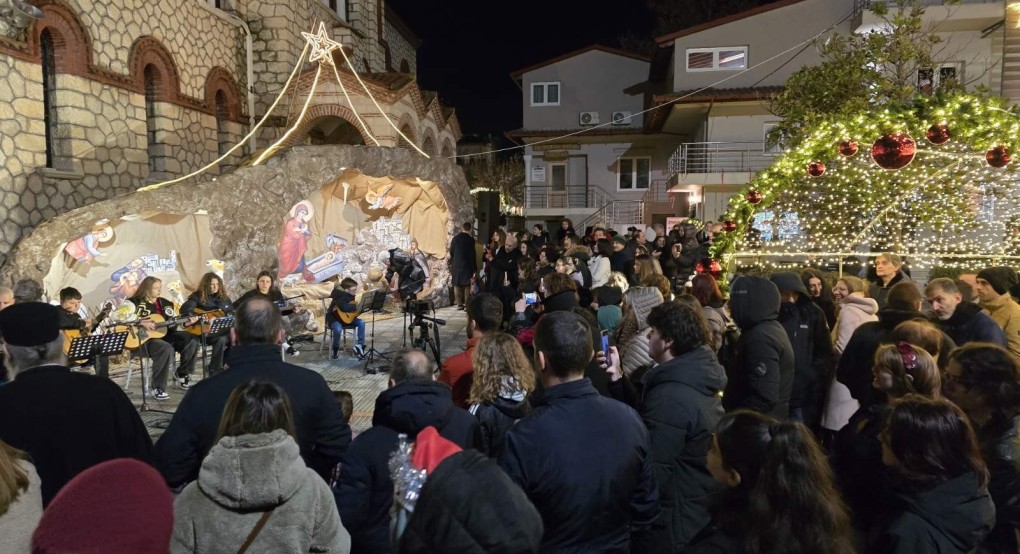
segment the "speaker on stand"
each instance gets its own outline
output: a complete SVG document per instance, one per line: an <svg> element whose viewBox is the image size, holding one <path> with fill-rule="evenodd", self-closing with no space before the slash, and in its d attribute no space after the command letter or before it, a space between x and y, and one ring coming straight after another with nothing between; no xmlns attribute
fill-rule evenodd
<svg viewBox="0 0 1020 554"><path fill-rule="evenodd" d="M498 192L485 191L477 193L476 215L478 235L477 236L479 242L486 245L491 239L493 232L500 226L500 198Z"/></svg>

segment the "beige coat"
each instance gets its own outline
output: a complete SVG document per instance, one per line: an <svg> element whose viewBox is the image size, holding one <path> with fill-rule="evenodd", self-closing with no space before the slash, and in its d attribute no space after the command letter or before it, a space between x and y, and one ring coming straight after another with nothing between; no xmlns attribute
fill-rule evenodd
<svg viewBox="0 0 1020 554"><path fill-rule="evenodd" d="M299 448L293 438L280 429L269 433L222 438L212 449L202 464L197 481L188 485L175 502L175 521L171 550L173 554L199 552L203 554L235 554L265 511L275 507L265 526L250 547L248 552L297 553L315 552L348 554L351 548L350 535L341 523L333 495L328 486L299 456Z"/></svg>
<svg viewBox="0 0 1020 554"><path fill-rule="evenodd" d="M29 488L21 493L9 507L6 513L0 516L0 552L7 554L28 554L31 550L30 545L32 536L41 518L43 512L41 492L41 481L34 467L30 462L19 460L18 465L27 472L29 477Z"/></svg>
<svg viewBox="0 0 1020 554"><path fill-rule="evenodd" d="M982 302L981 307L988 311L993 320L1003 329L1006 336L1008 349L1016 355L1020 355L1020 304L1013 300L1009 294L1004 294L997 299L990 302Z"/></svg>
<svg viewBox="0 0 1020 554"><path fill-rule="evenodd" d="M854 332L862 323L877 321L878 304L874 299L865 297L863 293L855 292L840 301L840 311L831 333L835 353L840 356Z"/></svg>

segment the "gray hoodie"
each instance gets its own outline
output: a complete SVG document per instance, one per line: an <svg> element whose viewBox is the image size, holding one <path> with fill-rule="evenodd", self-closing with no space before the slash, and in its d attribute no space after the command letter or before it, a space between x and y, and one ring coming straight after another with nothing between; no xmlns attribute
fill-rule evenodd
<svg viewBox="0 0 1020 554"><path fill-rule="evenodd" d="M300 457L298 445L283 429L268 433L221 438L203 461L197 482L189 483L175 502L175 520L171 553L236 554L265 511L274 509L266 524L250 547L248 552L299 552L350 553L351 537L341 523L333 496L328 486Z"/></svg>

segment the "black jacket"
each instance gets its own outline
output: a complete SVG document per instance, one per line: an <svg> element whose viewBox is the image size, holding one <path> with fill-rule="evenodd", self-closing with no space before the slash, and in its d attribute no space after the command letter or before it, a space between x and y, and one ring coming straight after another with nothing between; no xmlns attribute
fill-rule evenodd
<svg viewBox="0 0 1020 554"><path fill-rule="evenodd" d="M894 328L902 322L922 318L921 312L899 310L886 308L878 311L878 321L864 323L855 330L840 357L837 369L837 380L848 388L852 397L864 404L869 402L872 397L872 372L874 354L881 343L887 342Z"/></svg>
<svg viewBox="0 0 1020 554"><path fill-rule="evenodd" d="M275 287L270 287L268 294L261 293L258 288L254 288L246 292L232 303L235 310L240 307L243 303L252 298L262 298L275 303L281 303L284 301L284 297L281 291Z"/></svg>
<svg viewBox="0 0 1020 554"><path fill-rule="evenodd" d="M358 306L355 302L355 296L343 289L335 288L330 293L331 301L326 310L324 317L327 324L331 324L332 322L338 320L333 310L338 309L343 312L357 312Z"/></svg>
<svg viewBox="0 0 1020 554"><path fill-rule="evenodd" d="M470 234L464 232L460 232L451 239L450 250L452 281L453 286L468 286L472 277L477 270L476 263L475 241Z"/></svg>
<svg viewBox="0 0 1020 554"><path fill-rule="evenodd" d="M505 247L500 247L492 255L492 260L489 260L487 266L487 274L485 280L485 291L496 294L501 297L504 285L504 281L508 279L508 273L516 274L516 269L512 267L513 261L512 257Z"/></svg>
<svg viewBox="0 0 1020 554"><path fill-rule="evenodd" d="M933 321L940 329L950 337L958 347L970 342L988 342L1007 348L1007 342L1003 329L986 313L977 304L970 302L961 302L956 308L952 316L947 320L941 320L936 317Z"/></svg>
<svg viewBox="0 0 1020 554"><path fill-rule="evenodd" d="M438 465L422 488L420 497L400 541L400 553L405 554L445 554L449 552L480 554L525 554L539 551L543 530L541 516L523 493L494 462L474 451L468 450L451 455Z"/></svg>
<svg viewBox="0 0 1020 554"><path fill-rule="evenodd" d="M206 312L210 311L221 310L225 313L229 314L234 311L234 304L227 298L214 297L208 298L203 304L199 293L195 292L190 295L187 300L181 307L180 311L182 315L191 315L198 309Z"/></svg>
<svg viewBox="0 0 1020 554"><path fill-rule="evenodd" d="M996 526L982 544L981 553L1017 553L1020 549L1015 531L1020 525L1020 437L1020 415L1009 419L1002 417L996 417L977 430L982 452L990 474L988 490L995 505L996 517Z"/></svg>
<svg viewBox="0 0 1020 554"><path fill-rule="evenodd" d="M869 288L868 297L875 299L879 306L880 310L886 307L886 303L889 291L892 287L902 281L914 283L903 271L898 271L896 275L892 278L887 286L882 286L880 282L871 282Z"/></svg>
<svg viewBox="0 0 1020 554"><path fill-rule="evenodd" d="M658 491L654 480L648 432L638 414L620 402L600 396L586 378L549 387L533 398L534 411L515 425L508 433L500 464L507 473L524 491L542 515L545 529L541 552L546 553L628 553L631 533L647 529L659 513Z"/></svg>
<svg viewBox="0 0 1020 554"><path fill-rule="evenodd" d="M732 285L730 303L732 318L742 332L736 346L736 355L732 367L727 368L728 382L723 401L727 411L744 408L751 409L785 421L788 417L795 370L794 351L786 332L778 320L781 298L777 287L768 280L754 276L745 276L737 278Z"/></svg>
<svg viewBox="0 0 1020 554"><path fill-rule="evenodd" d="M323 377L315 371L281 361L280 346L274 344L236 345L226 355L227 370L199 382L188 390L166 430L156 444L156 465L172 488L197 479L201 462L216 440L217 430L226 401L235 388L251 380L267 380L280 386L289 396L298 445L304 462L328 481L334 468L351 442L351 431L344 419L340 408Z"/></svg>
<svg viewBox="0 0 1020 554"><path fill-rule="evenodd" d="M412 442L422 429L431 425L445 438L464 448L472 448L476 443L479 432L477 420L465 411L454 406L449 387L441 383L429 381L413 381L399 384L381 393L376 400L372 428L356 437L349 450L343 457L340 474L333 491L342 522L351 533L353 553L395 553L390 536L390 512L394 493L388 465L390 456L397 448L398 434L405 433Z"/></svg>
<svg viewBox="0 0 1020 554"><path fill-rule="evenodd" d="M510 428L519 420L531 412L531 406L527 399L514 400L500 396L493 403L479 404L473 404L468 411L479 420L480 428L480 442L478 450L492 458L498 458L502 451L506 435Z"/></svg>
<svg viewBox="0 0 1020 554"><path fill-rule="evenodd" d="M782 303L778 320L785 330L794 350L795 368L794 381L790 404L794 407L807 406L818 399L818 387L831 376L832 355L833 351L831 339L824 312L807 295L801 295L795 303Z"/></svg>
<svg viewBox="0 0 1020 554"><path fill-rule="evenodd" d="M873 527L880 518L889 494L886 470L881 458L881 443L878 439L890 408L885 404L871 404L860 408L837 434L833 446L832 466L844 498L853 513L855 527L865 533Z"/></svg>
<svg viewBox="0 0 1020 554"><path fill-rule="evenodd" d="M107 379L70 371L64 366L50 365L25 370L19 373L13 381L0 387L0 440L29 454L40 476L43 504L47 505L66 483L83 471L104 461L127 457L152 463L152 441L137 411L120 387Z"/></svg>
<svg viewBox="0 0 1020 554"><path fill-rule="evenodd" d="M920 492L899 491L893 496L890 512L885 519L889 524L873 537L871 546L867 551L872 554L965 554L975 549L992 528L995 520L995 509L987 491L979 487L977 474L969 472L928 490Z"/></svg>
<svg viewBox="0 0 1020 554"><path fill-rule="evenodd" d="M680 552L710 521L707 504L709 495L719 487L707 468L707 456L711 443L711 436L724 412L722 405L722 393L726 384L725 372L709 346L703 346L664 363L654 366L644 377L643 396L637 408L649 431L655 477L659 486L661 513L649 532L636 536L633 551L662 553ZM621 380L610 390L616 389Z"/></svg>

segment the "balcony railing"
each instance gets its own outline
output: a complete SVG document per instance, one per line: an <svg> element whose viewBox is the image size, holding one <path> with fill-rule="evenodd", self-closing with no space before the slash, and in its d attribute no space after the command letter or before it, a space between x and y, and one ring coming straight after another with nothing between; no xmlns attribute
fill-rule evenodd
<svg viewBox="0 0 1020 554"><path fill-rule="evenodd" d="M525 193L525 207L529 209L549 209L588 208L597 209L601 208L611 201L607 194L596 186L582 185L560 187L531 185L527 187Z"/></svg>
<svg viewBox="0 0 1020 554"><path fill-rule="evenodd" d="M769 151L768 145L763 142L699 142L699 143L682 143L670 158L668 168L668 174L671 179L679 175L685 175L693 173L713 173L758 171L769 167L778 151Z"/></svg>
<svg viewBox="0 0 1020 554"><path fill-rule="evenodd" d="M960 0L947 2L946 0L920 0L919 4L923 6L938 6L950 4L974 4L1001 3L1001 0ZM855 0L855 14L863 10L870 10L876 4L892 4L891 0Z"/></svg>

